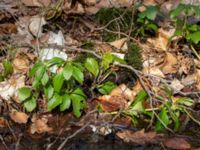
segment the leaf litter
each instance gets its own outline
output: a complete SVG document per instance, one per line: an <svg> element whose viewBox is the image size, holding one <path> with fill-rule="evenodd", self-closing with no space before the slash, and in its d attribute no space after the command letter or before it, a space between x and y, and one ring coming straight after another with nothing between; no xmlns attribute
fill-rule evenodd
<svg viewBox="0 0 200 150"><path fill-rule="evenodd" d="M29 70L34 64L34 63L39 56L44 63L54 57L58 57L64 59L65 61L75 57L80 50L69 53L67 48L63 50L55 47L48 47L48 45L57 45L62 47L69 46L75 48L88 44L87 41L92 42L94 47L90 48L101 55L111 53L123 60L129 48L128 44L132 38L131 31L122 34L119 27L117 31L107 31L112 32L116 32L117 38L111 42L102 41L102 33L105 27L98 31L98 23L94 23L91 16L97 13L100 9L113 7L120 8L130 6L135 1L119 0L115 0L111 2L103 0L98 1L92 0L76 1L74 4L69 1L31 0L26 1L20 0L20 4L24 11L20 10L14 2L9 2L2 6L9 6L0 17L0 39L1 37L0 45L7 46L0 49L1 56L0 60L1 66L3 66L2 60L6 57L12 60L13 72L7 77L3 77L3 81L0 84L0 98L1 96L0 114L8 114L12 122L19 124L26 124L28 129L21 132L33 135L46 133L50 135L54 134L60 136L59 131L59 127L54 127L50 123L58 121L54 118L52 122L50 117L43 115L42 116L31 113L25 113L23 109L20 105L17 93L18 89L25 86L31 87L31 80L27 78ZM72 120L67 122L67 127L62 127L63 134L71 130L73 131L73 126L82 127L89 122L92 122L90 128L94 133L106 136L115 133L117 137L125 142L141 144L159 144L163 143L164 147L175 149L191 149L192 145L184 138L171 137L151 130L141 129L146 124L150 122L148 116L152 116L151 112L160 114L162 120L162 114L156 111L161 107L168 108L166 114L172 114L170 121L176 122L176 115L178 115L183 122L186 117L190 116L190 120L197 121L192 115L194 112L186 110L189 115L180 115L184 109L178 110L176 105L182 96L187 96L187 93L192 93L194 100L200 90L199 69L199 61L188 51L184 52L181 44L181 37L170 39L176 29L171 26L167 27L162 24L162 20L155 36L150 36L144 40L134 39L141 49L142 61L143 70L137 72L142 78L137 78L131 77L134 82L128 79L128 71L113 66L112 71L116 73L122 71L122 75L117 75L110 79L114 82L116 81L120 83L106 95L94 95L90 93L92 100L87 102L89 107L94 104L91 109L99 110L92 114L89 108L85 109L82 121L76 119L73 115L62 118L59 114L57 119L64 124L65 120ZM160 6L162 12L168 14L179 2L152 0L143 1L144 6L138 8L140 12L144 12L147 6ZM144 90L148 90L158 95L152 103L141 98L142 96L137 94ZM141 127L136 131L128 130L124 127L132 128L130 121L134 124L136 119L144 113L148 119L141 120ZM40 93L36 103L47 105L47 98ZM7 128L8 124L4 122L11 121L7 117L0 118L0 128ZM62 66L59 68L51 68L51 72L56 73L63 70ZM45 109L40 111L40 105L36 112L40 114L45 113ZM39 9L47 9L41 17ZM172 91L162 88L168 84ZM135 111L127 115L126 110L130 110ZM171 99L173 102L172 106L167 104ZM9 113L10 107L17 109ZM197 105L194 111L198 112L198 99ZM119 80L124 77L126 78L125 82ZM23 47L19 47L27 44L32 46ZM52 112L51 115L58 114L57 112ZM12 16L6 15L7 11ZM97 76L99 72L93 73ZM1 67L1 71L6 69ZM97 79L101 84L101 79ZM141 80L145 82L141 85ZM118 62L113 64L117 66ZM177 112L174 114L174 108ZM184 93L185 90L190 92ZM172 43L168 42L172 39ZM83 16L80 19L79 15ZM9 36L9 38L4 37ZM47 47L42 46L47 45Z"/></svg>

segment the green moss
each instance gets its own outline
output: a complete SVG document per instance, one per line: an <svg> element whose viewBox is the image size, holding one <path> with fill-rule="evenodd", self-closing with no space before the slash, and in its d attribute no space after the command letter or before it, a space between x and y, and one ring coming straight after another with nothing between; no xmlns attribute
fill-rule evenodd
<svg viewBox="0 0 200 150"><path fill-rule="evenodd" d="M114 31L126 32L129 31L131 25L132 19L132 15L133 15L132 11L126 8L102 8L95 16L95 18L97 22L100 26L104 26L110 23L107 27L107 29ZM110 33L108 32L104 32L103 35L103 40L107 42L113 41L117 39L117 34ZM122 16L123 13L123 18Z"/></svg>
<svg viewBox="0 0 200 150"><path fill-rule="evenodd" d="M128 51L126 55L125 56L125 60L127 63L127 64L132 66L136 69L141 70L142 68L142 58L141 54L140 49L135 43L129 43L128 46Z"/></svg>

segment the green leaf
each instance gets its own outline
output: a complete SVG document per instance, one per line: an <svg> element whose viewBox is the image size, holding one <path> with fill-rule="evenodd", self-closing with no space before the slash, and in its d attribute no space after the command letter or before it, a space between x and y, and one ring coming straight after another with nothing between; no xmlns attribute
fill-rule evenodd
<svg viewBox="0 0 200 150"><path fill-rule="evenodd" d="M84 64L87 70L91 73L96 77L98 76L99 72L99 66L97 61L93 58L87 58L85 64Z"/></svg>
<svg viewBox="0 0 200 150"><path fill-rule="evenodd" d="M200 16L200 10L199 6L193 6L194 11L197 16Z"/></svg>
<svg viewBox="0 0 200 150"><path fill-rule="evenodd" d="M36 71L34 77L35 75L35 78L32 84L33 87L36 88L38 87L44 74L46 70L45 66L43 65L39 67L38 68Z"/></svg>
<svg viewBox="0 0 200 150"><path fill-rule="evenodd" d="M82 71L77 67L73 66L73 74L72 75L75 79L76 80L81 84L82 84L84 79L84 75Z"/></svg>
<svg viewBox="0 0 200 150"><path fill-rule="evenodd" d="M36 107L37 106L36 99L32 96L31 98L24 102L24 104L23 104L27 112L32 112Z"/></svg>
<svg viewBox="0 0 200 150"><path fill-rule="evenodd" d="M175 9L171 11L170 16L173 20L175 18L179 16L180 16L180 15L185 9L185 5L183 4L179 4Z"/></svg>
<svg viewBox="0 0 200 150"><path fill-rule="evenodd" d="M4 75L5 77L13 73L13 67L11 63L12 62L7 61L9 60L4 60L3 63L4 71Z"/></svg>
<svg viewBox="0 0 200 150"><path fill-rule="evenodd" d="M191 34L189 34L188 39L190 39L193 43L198 44L200 40L200 31L196 31L198 32L195 32Z"/></svg>
<svg viewBox="0 0 200 150"><path fill-rule="evenodd" d="M157 131L161 131L166 127L168 126L169 122L168 112L167 111L165 107L162 107L161 112L159 114L160 121L158 118L155 129ZM162 122L160 122L161 119Z"/></svg>
<svg viewBox="0 0 200 150"><path fill-rule="evenodd" d="M30 71L29 72L29 76L31 77L35 76L37 70L44 65L42 62L39 62L35 64L34 65Z"/></svg>
<svg viewBox="0 0 200 150"><path fill-rule="evenodd" d="M62 103L62 97L60 95L56 94L48 101L48 111L51 111L56 107Z"/></svg>
<svg viewBox="0 0 200 150"><path fill-rule="evenodd" d="M145 90L141 90L137 95L134 100L133 103L134 104L130 104L133 106L137 104L139 102L141 102L145 100L145 99L148 95L146 91Z"/></svg>
<svg viewBox="0 0 200 150"><path fill-rule="evenodd" d="M44 92L46 96L48 99L52 98L52 97L54 93L54 89L50 84L48 87L44 88Z"/></svg>
<svg viewBox="0 0 200 150"><path fill-rule="evenodd" d="M73 112L76 117L80 117L81 115L81 110L84 108L85 104L84 106L85 102L85 98L82 96L78 94L73 93L70 95L71 101L72 99Z"/></svg>
<svg viewBox="0 0 200 150"><path fill-rule="evenodd" d="M48 83L49 79L48 73L46 72L45 72L41 80L42 85L44 86Z"/></svg>
<svg viewBox="0 0 200 150"><path fill-rule="evenodd" d="M110 64L113 62L113 55L110 53L106 53L105 55L104 53L102 60L102 64L101 65L105 68L103 69L108 69Z"/></svg>
<svg viewBox="0 0 200 150"><path fill-rule="evenodd" d="M73 71L73 65L72 67L71 63L67 63L64 68L63 71L63 75L66 80L69 80L71 78Z"/></svg>
<svg viewBox="0 0 200 150"><path fill-rule="evenodd" d="M63 85L64 79L64 78L62 73L58 73L60 74L56 74L53 79L53 85L54 89L56 92L60 92L61 89Z"/></svg>
<svg viewBox="0 0 200 150"><path fill-rule="evenodd" d="M71 104L71 102L70 95L66 94L62 96L62 102L60 106L60 111L65 111L67 108L68 110Z"/></svg>
<svg viewBox="0 0 200 150"><path fill-rule="evenodd" d="M23 87L18 90L18 95L20 102L22 102L29 98L31 95L31 89L26 87Z"/></svg>
<svg viewBox="0 0 200 150"><path fill-rule="evenodd" d="M105 82L107 83L102 84L97 87L98 90L101 94L106 95L110 93L117 85L114 83L110 81Z"/></svg>
<svg viewBox="0 0 200 150"><path fill-rule="evenodd" d="M50 67L54 65L59 65L65 62L65 60L59 57L55 57L51 59L46 62L48 68L49 67Z"/></svg>
<svg viewBox="0 0 200 150"><path fill-rule="evenodd" d="M139 17L142 18L147 18L151 20L154 20L155 19L157 14L159 10L157 6L149 6L145 8L147 9L143 12L139 14Z"/></svg>
<svg viewBox="0 0 200 150"><path fill-rule="evenodd" d="M183 98L179 98L176 102L176 104L181 104L189 107L193 105L194 104L194 100L191 99L186 97L181 97Z"/></svg>

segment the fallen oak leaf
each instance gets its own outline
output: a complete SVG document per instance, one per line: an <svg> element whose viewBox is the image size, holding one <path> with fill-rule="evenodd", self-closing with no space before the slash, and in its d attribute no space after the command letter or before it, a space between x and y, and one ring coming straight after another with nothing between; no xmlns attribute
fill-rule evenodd
<svg viewBox="0 0 200 150"><path fill-rule="evenodd" d="M13 121L20 124L24 124L27 123L29 117L26 113L22 112L20 112L13 110L15 111L12 111L9 115Z"/></svg>
<svg viewBox="0 0 200 150"><path fill-rule="evenodd" d="M35 115L33 115L32 120L31 118L32 123L30 127L30 133L32 134L37 133L39 134L47 132L52 132L53 130L53 128L52 128L47 125L48 121L48 119L44 117L39 118Z"/></svg>
<svg viewBox="0 0 200 150"><path fill-rule="evenodd" d="M165 147L166 146L168 148L170 148L178 150L182 150L185 149L183 150L190 149L191 149L191 146L185 139L181 138L175 137L173 138L169 138L165 139L163 143Z"/></svg>
<svg viewBox="0 0 200 150"><path fill-rule="evenodd" d="M154 144L159 143L162 139L163 135L161 134L157 134L157 133L152 131L146 132L145 132L143 128L142 130L134 132L135 131L125 130L121 131L123 132L117 132L117 134L116 135L125 142L133 142L139 144L145 144L149 143Z"/></svg>

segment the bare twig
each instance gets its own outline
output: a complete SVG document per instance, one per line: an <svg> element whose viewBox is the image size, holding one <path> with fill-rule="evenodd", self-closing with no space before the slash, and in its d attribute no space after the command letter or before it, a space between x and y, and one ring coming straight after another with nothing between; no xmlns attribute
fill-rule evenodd
<svg viewBox="0 0 200 150"><path fill-rule="evenodd" d="M84 130L86 129L84 128L87 128L90 124L90 122L87 123L82 127L75 132L71 135L66 138L61 144L58 148L57 150L62 150L65 145L69 139L70 139L74 137Z"/></svg>

